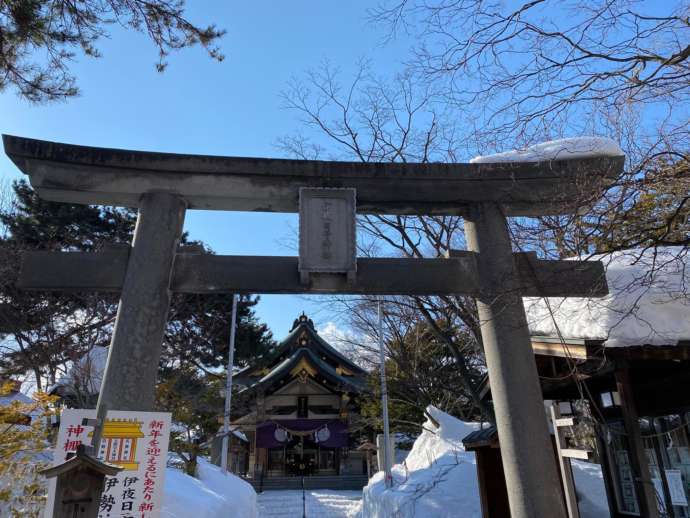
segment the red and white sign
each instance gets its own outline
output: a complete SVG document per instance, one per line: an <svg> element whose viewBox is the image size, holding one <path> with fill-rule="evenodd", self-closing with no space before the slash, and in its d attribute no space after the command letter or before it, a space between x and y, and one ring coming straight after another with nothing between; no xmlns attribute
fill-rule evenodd
<svg viewBox="0 0 690 518"><path fill-rule="evenodd" d="M110 411L107 415L99 451L99 459L124 468L116 477L106 477L105 487L100 504L99 518L158 518L162 505L163 487L170 431L171 413ZM96 410L68 409L62 412L57 442L54 455L54 465L64 462L68 453L81 444L91 444L94 427L82 425L83 419L96 419ZM56 479L50 480L46 518L52 516Z"/></svg>

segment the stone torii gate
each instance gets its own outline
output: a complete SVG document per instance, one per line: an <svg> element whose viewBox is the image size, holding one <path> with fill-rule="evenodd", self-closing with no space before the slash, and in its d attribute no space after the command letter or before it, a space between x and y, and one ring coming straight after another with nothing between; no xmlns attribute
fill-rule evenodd
<svg viewBox="0 0 690 518"><path fill-rule="evenodd" d="M28 251L23 259L19 285L25 289L121 292L121 298L99 401L99 409L126 410L152 410L154 387L171 292L214 293L464 294L476 297L499 434L512 518L565 517L565 511L521 296L601 296L608 293L601 263L539 260L532 254L513 253L505 217L569 213L578 209L584 198L591 200L622 171L624 157L596 157L535 163L461 164L358 163L183 155L85 147L3 135L5 150L43 199L60 202L138 207L139 212L132 247L108 249L93 253ZM307 285L299 274L297 257L218 256L177 250L186 209L285 212L298 212L299 188L355 188L359 214L463 215L469 251L454 251L445 259L358 258L355 277L326 273L312 274Z"/></svg>

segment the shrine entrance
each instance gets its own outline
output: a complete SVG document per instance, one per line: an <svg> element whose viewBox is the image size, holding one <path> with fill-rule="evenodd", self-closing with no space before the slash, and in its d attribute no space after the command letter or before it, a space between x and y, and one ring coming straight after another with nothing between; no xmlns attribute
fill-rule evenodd
<svg viewBox="0 0 690 518"><path fill-rule="evenodd" d="M285 449L285 470L287 475L307 476L312 475L319 474L319 449L318 444L305 437L300 437L292 440Z"/></svg>
<svg viewBox="0 0 690 518"><path fill-rule="evenodd" d="M184 155L96 148L3 136L5 151L29 180L40 197L50 201L138 207L139 214L132 246L88 253L27 251L23 259L19 285L25 289L121 292L121 299L98 404L100 416L104 410L151 410L162 339L171 293L281 293L411 295L464 294L476 298L512 517L517 518L565 517L565 512L521 296L601 296L607 293L602 264L596 262L539 260L534 254L513 253L506 217L568 214L591 202L622 173L624 156L601 156L528 163L447 164L443 163L358 163ZM219 256L178 249L186 209L281 212L300 212L300 257ZM447 258L357 258L354 254L354 213L390 215L452 215L464 217L468 250L449 250ZM312 457L302 451L299 468Z"/></svg>
<svg viewBox="0 0 690 518"><path fill-rule="evenodd" d="M322 447L310 440L301 438L294 440L284 448L275 448L269 449L268 458L268 476L299 476L322 475L335 475L337 471L337 465L338 449Z"/></svg>

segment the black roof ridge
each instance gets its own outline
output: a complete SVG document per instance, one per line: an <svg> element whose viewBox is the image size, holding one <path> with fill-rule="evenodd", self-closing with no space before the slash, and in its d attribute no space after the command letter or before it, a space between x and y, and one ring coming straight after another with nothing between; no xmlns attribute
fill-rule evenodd
<svg viewBox="0 0 690 518"><path fill-rule="evenodd" d="M348 386L358 392L363 389L360 378L354 378L350 379L337 373L335 369L322 360L309 347L299 347L287 358L266 375L248 386L242 392L248 390L252 390L273 380L281 379L283 374L290 371L304 356L308 356L315 365L319 369L330 378L343 385Z"/></svg>
<svg viewBox="0 0 690 518"><path fill-rule="evenodd" d="M256 362L248 366L236 373L234 377L239 381L250 372L269 364L284 352L287 348L291 346L294 340L305 330L310 334L314 341L328 355L341 362L356 375L366 375L366 371L357 365L351 360L341 353L320 336L309 320L299 321L299 325L295 326L287 336L273 348L263 355L258 357Z"/></svg>

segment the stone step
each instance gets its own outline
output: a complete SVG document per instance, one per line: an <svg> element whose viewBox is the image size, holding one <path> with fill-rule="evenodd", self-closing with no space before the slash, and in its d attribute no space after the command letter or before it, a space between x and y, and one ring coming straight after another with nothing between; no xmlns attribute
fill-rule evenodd
<svg viewBox="0 0 690 518"><path fill-rule="evenodd" d="M258 518L301 518L306 511L306 518L344 518L353 516L353 511L360 506L361 495L359 491L321 490L307 491L283 490L264 491L258 495Z"/></svg>
<svg viewBox="0 0 690 518"><path fill-rule="evenodd" d="M259 513L259 518L301 518L303 515L303 493L300 489L299 491L267 491L259 495L257 500Z"/></svg>
<svg viewBox="0 0 690 518"><path fill-rule="evenodd" d="M340 476L327 475L323 476L295 477L265 477L262 483L260 480L248 480L256 490L296 490L304 488L309 490L322 489L360 490L367 484L368 480L365 475L346 475Z"/></svg>
<svg viewBox="0 0 690 518"><path fill-rule="evenodd" d="M356 508L361 500L361 493L353 491L349 495L347 492L323 490L324 491L306 491L305 505L306 515L309 518L330 518L351 516L354 508Z"/></svg>

